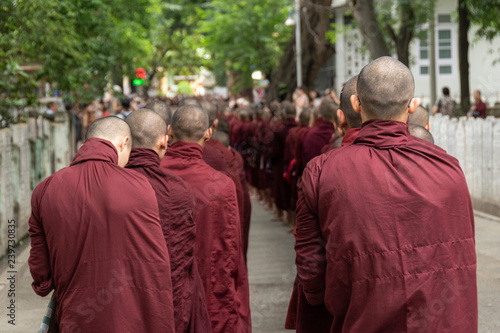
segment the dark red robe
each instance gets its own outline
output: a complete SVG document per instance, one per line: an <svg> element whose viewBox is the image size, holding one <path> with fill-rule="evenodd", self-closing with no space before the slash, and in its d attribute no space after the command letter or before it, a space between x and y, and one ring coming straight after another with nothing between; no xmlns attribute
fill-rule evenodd
<svg viewBox="0 0 500 333"><path fill-rule="evenodd" d="M223 159L222 160L225 164L226 173L233 181L235 185L237 197L238 209L240 218L240 222L243 226L244 212L244 195L240 179L239 170L239 166L237 161L235 157L229 150L229 149L220 142L212 138L205 143L204 152L206 151L207 147L211 147L218 151L222 154ZM205 162L206 160L204 155ZM207 162L207 164L211 164Z"/></svg>
<svg viewBox="0 0 500 333"><path fill-rule="evenodd" d="M346 131L341 144L342 147L352 145L355 141L361 129L362 128L350 128L346 130Z"/></svg>
<svg viewBox="0 0 500 333"><path fill-rule="evenodd" d="M234 183L228 176L212 168L202 159L203 148L196 143L176 142L170 148L161 162L161 167L170 170L191 186L195 199L195 209L193 217L196 225L198 238L196 238L195 253L207 300L208 310L212 323L213 332L251 332L251 327L247 273L243 257L241 231Z"/></svg>
<svg viewBox="0 0 500 333"><path fill-rule="evenodd" d="M169 255L160 224L157 201L151 185L144 176L134 171L117 166L118 157L116 149L109 141L91 138L79 150L70 166L55 173L36 187L32 197L32 214L29 222L31 242L29 265L33 280L32 286L37 295L46 296L54 289L57 302L57 318L61 332L174 332L175 327L173 314L171 272Z"/></svg>
<svg viewBox="0 0 500 333"><path fill-rule="evenodd" d="M160 221L165 239L169 250L172 274L173 300L176 332L211 332L211 324L207 309L207 304L202 282L194 255L194 249L196 238L196 227L193 219L194 207L194 196L189 186L180 178L170 171L164 168L160 168L160 162L158 154L150 149L141 148L132 150L127 167L142 174L148 179L156 194L159 209Z"/></svg>
<svg viewBox="0 0 500 333"><path fill-rule="evenodd" d="M309 129L307 125L302 125L290 129L287 137L285 143L285 157L284 155L285 164L289 166L288 171L290 174L290 208L288 209L295 211L296 207L296 202L298 198L297 191L298 189L297 184L299 180L299 166L297 162L297 158L296 154L299 135L303 133ZM295 160L294 166L290 166L290 163Z"/></svg>
<svg viewBox="0 0 500 333"><path fill-rule="evenodd" d="M321 149L330 142L331 138L335 131L334 125L330 122L325 121L321 121L318 125L312 128L304 135L303 142L303 158L302 162L304 168L311 159L321 154Z"/></svg>
<svg viewBox="0 0 500 333"><path fill-rule="evenodd" d="M216 149L211 145L205 145L204 149L203 150L203 158L207 164L216 170L225 173L227 170L226 163L225 163L223 154L217 149Z"/></svg>
<svg viewBox="0 0 500 333"><path fill-rule="evenodd" d="M286 164L285 157L285 143L289 130L296 126L295 118L288 118L274 128L274 135L271 147L270 155L273 168L273 196L277 208L281 210L288 210L290 207L290 184L283 177L284 168Z"/></svg>
<svg viewBox="0 0 500 333"><path fill-rule="evenodd" d="M304 172L297 205L296 258L298 278L308 302L314 306L324 303L334 318L331 332L477 332L477 306L476 265L473 210L465 178L457 160L438 147L410 135L406 124L393 121L370 121L364 123L353 145L331 151L311 161Z"/></svg>
<svg viewBox="0 0 500 333"><path fill-rule="evenodd" d="M247 255L249 239L249 234L252 208L251 201L244 168L244 162L243 158L239 152L234 149L229 150L234 156L238 164L239 173L240 181L242 185L243 192L244 198L244 212L242 226L242 233L243 251L245 262L247 262Z"/></svg>

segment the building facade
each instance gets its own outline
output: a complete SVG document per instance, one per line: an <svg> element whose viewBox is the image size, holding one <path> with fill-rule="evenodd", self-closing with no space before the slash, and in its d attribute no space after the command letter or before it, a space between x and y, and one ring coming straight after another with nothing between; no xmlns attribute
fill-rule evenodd
<svg viewBox="0 0 500 333"><path fill-rule="evenodd" d="M435 41L437 98L441 95L442 88L446 86L450 89L451 95L455 100L460 101L460 81L458 47L457 0L437 0L435 12ZM370 60L369 51L364 47L361 34L352 23L347 0L334 0L332 4L337 32L336 46L334 88L339 91L341 84L353 75L357 74ZM471 96L474 89L482 90L483 100L492 107L495 103L500 103L500 62L495 65L495 60L500 59L500 37L491 42L476 38L476 30L473 26L469 32L469 39L470 45L469 52ZM410 68L415 78L416 87L414 96L421 99L423 105L430 106L430 50L428 38L414 38L410 45ZM428 26L421 26L421 30L426 30Z"/></svg>

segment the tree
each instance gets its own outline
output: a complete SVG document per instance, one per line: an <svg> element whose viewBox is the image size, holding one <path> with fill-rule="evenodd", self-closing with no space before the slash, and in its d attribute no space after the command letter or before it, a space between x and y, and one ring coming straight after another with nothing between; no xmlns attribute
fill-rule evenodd
<svg viewBox="0 0 500 333"><path fill-rule="evenodd" d="M303 85L307 88L312 88L319 71L326 62L334 53L334 47L330 42L326 40L325 36L331 25L331 13L330 11L332 0L313 0L303 2L302 6L301 21L301 38ZM280 60L279 65L272 73L270 85L267 95L270 100L282 97L290 100L297 84L297 80L295 48L295 36L292 36L287 43L285 50Z"/></svg>
<svg viewBox="0 0 500 333"><path fill-rule="evenodd" d="M469 15L469 11L465 0L459 0L458 2L459 38L458 36L459 44L459 65L460 81L461 103L462 110L466 111L470 109L470 94L469 71L469 42L468 37L470 25Z"/></svg>
<svg viewBox="0 0 500 333"><path fill-rule="evenodd" d="M467 0L466 3L471 24L477 26L478 30L476 34L478 38L484 38L489 41L491 41L500 35L500 7L497 0ZM500 61L500 57L496 61Z"/></svg>
<svg viewBox="0 0 500 333"><path fill-rule="evenodd" d="M397 55L398 59L408 67L410 64L410 57L409 46L413 38L417 36L421 31L420 27L428 21L428 8L434 5L435 0L422 0L418 1L404 0L399 0L390 2L384 1L378 2L375 6L373 0L350 0L349 3L353 16L373 59L383 56L391 56L393 49Z"/></svg>
<svg viewBox="0 0 500 333"><path fill-rule="evenodd" d="M202 46L211 54L214 69L218 77L225 76L227 70L233 84L231 89L234 94L252 88L253 82L251 75L253 71L260 70L269 76L272 71L278 64L278 60L282 52L282 46L285 42L291 29L284 25L288 12L289 0L251 0L241 1L213 0L208 8L200 12L203 20L198 31L201 35Z"/></svg>

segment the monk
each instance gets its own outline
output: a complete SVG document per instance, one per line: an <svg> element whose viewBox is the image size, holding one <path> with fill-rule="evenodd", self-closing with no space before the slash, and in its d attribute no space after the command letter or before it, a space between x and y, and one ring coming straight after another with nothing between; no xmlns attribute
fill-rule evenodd
<svg viewBox="0 0 500 333"><path fill-rule="evenodd" d="M308 302L303 291L303 288L298 279L296 279L288 311L285 328L290 329L295 329L299 332L323 333L329 333L330 331L333 318L324 304L312 305ZM339 131L341 135L331 146L330 150L353 144L360 130L362 123L361 115L354 111L350 100L352 95L356 95L356 88L358 77L357 74L345 83L340 98L340 106L337 112L337 117L339 121Z"/></svg>
<svg viewBox="0 0 500 333"><path fill-rule="evenodd" d="M418 125L423 127L428 130L430 130L429 117L429 113L423 106L419 106L416 111L412 114L409 115L409 122L408 120L409 125Z"/></svg>
<svg viewBox="0 0 500 333"><path fill-rule="evenodd" d="M307 132L304 136L302 145L303 145L303 166L304 168L311 159L321 154L321 149L331 141L335 133L335 124L337 120L336 112L339 107L330 99L324 99L321 103L319 109L319 113L322 119L320 123ZM331 143L333 144L334 139Z"/></svg>
<svg viewBox="0 0 500 333"><path fill-rule="evenodd" d="M245 209L249 209L245 205L243 190L239 175L238 164L233 154L222 144L218 141L211 138L205 143L204 150L204 159L206 163L216 169L212 162L212 156L218 156L216 162L216 163L225 162L225 172L233 181L236 189L239 215L242 228L244 228L244 223ZM204 100L202 102L203 108L208 115L209 119L209 123L213 133L216 129L219 121L217 118L217 109L215 105L208 101ZM243 250L245 259L246 261L246 250L248 246L248 238L243 237ZM214 155L217 151L218 155Z"/></svg>
<svg viewBox="0 0 500 333"><path fill-rule="evenodd" d="M298 126L291 128L286 138L285 147L284 160L288 161L287 170L290 186L290 195L289 214L291 217L289 227L293 230L295 223L295 212L297 197L297 184L299 180L299 175L297 161L296 150L299 135L302 131L309 129L309 123L311 115L311 109L307 107L302 110L302 111L299 117L299 121Z"/></svg>
<svg viewBox="0 0 500 333"><path fill-rule="evenodd" d="M337 111L337 115L339 122L340 126L339 126L343 133L341 141L341 147L353 144L360 130L362 125L362 121L360 113L356 112L353 108L352 104L350 100L352 95L356 95L356 89L358 78L358 74L350 79L346 82L342 91L340 99L340 106Z"/></svg>
<svg viewBox="0 0 500 333"><path fill-rule="evenodd" d="M289 132L293 128L297 126L295 121L296 113L296 108L290 101L285 101L282 103L283 113L283 122L278 124L274 129L274 136L271 145L270 155L273 168L273 189L274 200L277 212L277 219L282 221L290 225L292 217L289 213L290 199L290 184L283 176L284 167L289 165L291 161L284 158L290 158L290 156L285 156L285 142ZM288 212L285 218L284 212Z"/></svg>
<svg viewBox="0 0 500 333"><path fill-rule="evenodd" d="M154 112L146 109L142 109L134 112L125 120L130 127L132 138L132 149L127 168L134 170L142 174L147 178L156 194L159 211L160 221L167 246L169 250L171 263L175 325L175 332L211 332L211 325L207 310L206 298L194 254L194 249L196 238L196 230L193 218L194 204L194 198L190 187L180 178L170 171L164 168L160 168L160 161L164 156L167 150L168 137L166 124L160 116Z"/></svg>
<svg viewBox="0 0 500 333"><path fill-rule="evenodd" d="M173 116L171 124L168 128L168 134L174 141L167 154L161 161L161 167L170 170L189 184L193 192L195 200L195 208L193 216L197 231L197 237L194 251L207 300L208 311L214 332L250 332L251 328L247 273L243 257L241 231L235 186L232 180L226 175L210 167L203 159L203 147L211 136L212 129L209 125L208 116L204 110L197 106L190 105L179 108Z"/></svg>
<svg viewBox="0 0 500 333"><path fill-rule="evenodd" d="M474 332L478 330L475 244L473 211L465 178L457 160L441 149L409 135L407 123L408 115L414 112L421 101L414 98L414 79L408 68L398 61L388 57L382 57L367 65L359 75L355 95L351 96L351 102L355 111L361 114L363 125L353 144L327 153L312 160L304 172L297 205L296 260L298 278L308 302L314 306L324 304L333 317L331 332Z"/></svg>
<svg viewBox="0 0 500 333"><path fill-rule="evenodd" d="M222 172L227 172L226 164L224 162L224 158L221 152L211 146L205 146L203 153L203 157L206 163L215 169ZM201 103L196 98L192 97L185 97L179 104L179 106L183 106L192 105L201 107Z"/></svg>
<svg viewBox="0 0 500 333"><path fill-rule="evenodd" d="M414 125L409 125L409 133L413 136L426 141L432 144L434 144L434 139L432 135L425 127L418 125L412 124Z"/></svg>
<svg viewBox="0 0 500 333"><path fill-rule="evenodd" d="M129 126L118 117L105 117L96 120L88 128L86 141L77 153L70 166L55 173L37 186L32 197L32 214L29 221L31 242L29 265L33 280L32 287L38 295L45 296L55 289L55 298L57 302L57 320L61 332L175 332L172 297L171 269L168 250L163 237L155 193L147 179L141 174L122 168L127 164L132 146Z"/></svg>

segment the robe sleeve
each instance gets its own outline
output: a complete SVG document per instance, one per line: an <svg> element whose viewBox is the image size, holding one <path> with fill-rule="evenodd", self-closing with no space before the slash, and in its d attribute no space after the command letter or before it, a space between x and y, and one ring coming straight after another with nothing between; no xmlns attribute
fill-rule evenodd
<svg viewBox="0 0 500 333"><path fill-rule="evenodd" d="M297 224L294 233L296 241L295 247L296 255L297 276L302 286L306 298L311 305L319 305L324 303L325 282L326 260L325 242L320 227L318 215L318 180L320 173L320 169L317 163L318 159L312 163L305 169L302 179L302 183L298 191L297 214Z"/></svg>
<svg viewBox="0 0 500 333"><path fill-rule="evenodd" d="M35 189L33 194L31 203L32 207L32 213L29 220L29 231L31 242L31 248L28 263L33 280L32 287L36 294L40 296L47 296L54 288L54 281L53 281L49 254L47 241L42 223L39 216L39 205L41 197L40 192ZM40 186L45 187L46 183Z"/></svg>

